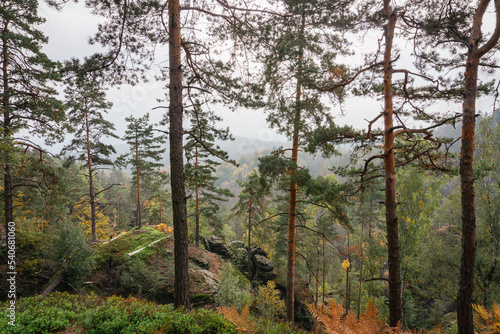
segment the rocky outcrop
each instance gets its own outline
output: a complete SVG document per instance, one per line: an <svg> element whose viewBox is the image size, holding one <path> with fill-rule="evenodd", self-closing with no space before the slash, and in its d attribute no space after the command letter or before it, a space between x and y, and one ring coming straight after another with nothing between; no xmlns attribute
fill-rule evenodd
<svg viewBox="0 0 500 334"><path fill-rule="evenodd" d="M266 272L271 271L275 268L274 267L271 261L266 257L262 255L256 254L252 259L255 268L259 271L264 271Z"/></svg>
<svg viewBox="0 0 500 334"><path fill-rule="evenodd" d="M267 253L262 248L258 247L251 250L251 272L248 276L248 249L242 241L234 241L226 245L220 237L211 236L205 243L207 250L217 254L224 258L232 261L239 270L255 281L264 284L268 281L276 279L278 273L271 260L267 257Z"/></svg>
<svg viewBox="0 0 500 334"><path fill-rule="evenodd" d="M222 238L214 236L210 236L208 240L207 241L208 248L207 250L211 252L215 253L228 260L232 259L232 255L231 252L229 248L224 242Z"/></svg>
<svg viewBox="0 0 500 334"><path fill-rule="evenodd" d="M202 251L189 257L190 260L201 268L204 269L209 269L211 264L210 255L209 257L208 252L204 251Z"/></svg>

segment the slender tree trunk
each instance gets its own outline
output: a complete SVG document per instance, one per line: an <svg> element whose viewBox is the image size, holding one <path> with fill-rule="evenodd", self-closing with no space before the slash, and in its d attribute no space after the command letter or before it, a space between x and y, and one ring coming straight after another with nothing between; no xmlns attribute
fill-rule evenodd
<svg viewBox="0 0 500 334"><path fill-rule="evenodd" d="M13 177L11 167L11 153L9 150L12 144L11 139L12 132L11 125L10 102L9 73L8 74L9 58L8 47L5 35L8 30L9 20L7 19L4 24L2 35L2 56L3 94L2 101L3 123L3 137L4 141L3 144L6 150L4 153L4 196L5 226L5 230L8 231L8 223L14 221L13 208Z"/></svg>
<svg viewBox="0 0 500 334"><path fill-rule="evenodd" d="M199 247L199 233L200 229L199 208L199 197L198 168L198 147L195 147L195 153L196 151L195 160L195 171L196 175L195 186L195 237L196 246Z"/></svg>
<svg viewBox="0 0 500 334"><path fill-rule="evenodd" d="M180 10L179 0L168 0L169 24L169 67L170 75L169 90L170 150L172 201L173 212L174 234L175 279L174 281L175 295L175 306L190 309L189 286L188 259L188 244L187 221L185 186L183 155L183 92L181 58L181 33Z"/></svg>
<svg viewBox="0 0 500 334"><path fill-rule="evenodd" d="M297 184L293 180L290 182L289 203L288 241L287 264L287 278L286 301L286 318L288 322L294 322L294 294L295 272L295 266L296 256L295 252L296 246L296 222ZM292 152L291 160L296 164L298 159L299 137L301 115L302 79L303 45L299 46L299 47L299 53L297 79L295 106L295 111L293 129ZM301 36L304 36L305 19L303 15L302 19ZM291 178L293 178L296 172L296 165L291 172Z"/></svg>
<svg viewBox="0 0 500 334"><path fill-rule="evenodd" d="M86 135L87 143L87 158L89 177L89 193L91 212L91 224L92 242L97 242L96 217L96 204L95 199L94 184L92 162L92 158L90 136L90 126L88 117L88 113L86 111L85 116Z"/></svg>
<svg viewBox="0 0 500 334"><path fill-rule="evenodd" d="M325 278L326 265L325 250L325 230L323 226L322 250L322 262L323 260L322 267L322 302L324 306L325 304L325 283L326 285Z"/></svg>
<svg viewBox="0 0 500 334"><path fill-rule="evenodd" d="M400 252L396 193L395 170L394 142L393 115L392 66L392 51L394 34L397 18L396 14L391 11L390 4L390 0L384 0L384 10L388 20L385 30L385 46L383 67L384 75L384 154L385 180L385 199L388 251L389 283L389 325L394 327L397 326L398 322L402 322L402 305L401 286L400 263Z"/></svg>
<svg viewBox="0 0 500 334"><path fill-rule="evenodd" d="M252 276L251 249L251 243L252 215L252 198L250 198L249 203L248 227L248 245L247 258L247 262L248 276L249 280L252 280ZM252 196L251 192L250 195Z"/></svg>
<svg viewBox="0 0 500 334"><path fill-rule="evenodd" d="M462 244L461 263L459 281L459 289L457 297L457 318L459 334L474 334L474 329L472 307L472 296L474 285L473 279L476 248L476 231L474 175L473 176L474 144L475 128L477 85L478 70L481 57L497 45L500 37L500 0L494 0L496 19L495 30L483 47L478 47L482 36L481 32L483 17L491 0L480 0L474 16L471 32L469 37L467 59L465 74L465 80L463 110L462 140L460 164L462 217Z"/></svg>
<svg viewBox="0 0 500 334"><path fill-rule="evenodd" d="M360 319L361 309L361 295L362 291L363 273L363 244L364 228L364 224L362 221L361 226L360 247L360 273L359 280L358 301L358 319Z"/></svg>
<svg viewBox="0 0 500 334"><path fill-rule="evenodd" d="M142 228L142 212L141 202L140 181L140 175L139 154L139 146L138 139L138 135L137 131L135 135L136 157L136 176L137 198L137 224L138 228Z"/></svg>
<svg viewBox="0 0 500 334"><path fill-rule="evenodd" d="M163 224L162 217L162 205L161 194L161 190L160 188L158 192L159 202L159 214L160 224Z"/></svg>
<svg viewBox="0 0 500 334"><path fill-rule="evenodd" d="M480 57L478 51L481 34L482 14L480 14L478 9L475 16L469 42L465 76L464 99L463 104L462 137L460 164L461 194L462 220L462 244L461 263L459 281L459 289L457 297L457 317L458 329L460 334L470 334L474 333L472 306L473 280L475 256L476 252L476 238L475 231L476 227L475 208L475 195L473 169L475 127L476 108L475 106L477 91L477 76ZM480 1L480 8L482 5L485 10L489 1Z"/></svg>
<svg viewBox="0 0 500 334"><path fill-rule="evenodd" d="M347 235L347 241L348 257L349 265L346 269L346 286L345 305L345 315L349 314L350 308L350 280L349 275L351 267L351 263L350 248L350 243L349 232Z"/></svg>
<svg viewBox="0 0 500 334"><path fill-rule="evenodd" d="M318 306L319 302L319 259L319 253L317 241L315 239L315 246L316 256L315 263L316 269L315 278L316 284L315 288L316 296L315 295L316 306Z"/></svg>

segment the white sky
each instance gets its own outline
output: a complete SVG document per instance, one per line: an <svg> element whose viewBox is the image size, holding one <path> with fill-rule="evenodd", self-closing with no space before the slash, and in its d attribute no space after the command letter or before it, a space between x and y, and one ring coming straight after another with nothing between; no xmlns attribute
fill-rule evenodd
<svg viewBox="0 0 500 334"><path fill-rule="evenodd" d="M99 19L91 14L89 10L85 8L82 2L78 3L69 2L61 12L48 8L42 0L39 14L48 21L39 28L49 37L49 42L43 49L48 56L55 60L64 60L74 57L81 57L90 55L98 50L98 47L88 45L88 38L96 32ZM107 97L114 105L109 114L109 120L115 123L118 136L123 135L126 127L124 118L133 114L140 116L150 111L152 121L159 121L166 109L151 109L160 105L155 99L164 97L165 91L163 83L150 82L131 86L126 85L109 90ZM234 135L273 141L286 141L284 137L276 133L267 127L264 112L253 110L240 110L236 112L232 112L222 107L215 106L211 108L215 110L224 118L223 127L230 127ZM348 99L344 106L345 116L341 115L338 107L332 107L332 114L338 123L352 125L358 128L366 127L366 119L372 119L379 113L382 107L382 101L374 101L368 98L357 97ZM493 97L480 99L477 104L478 110L492 112ZM460 105L448 105L444 103L436 104L436 110L449 110L460 111ZM365 39L369 42L367 47L376 46L376 37ZM403 50L406 45L402 45Z"/></svg>

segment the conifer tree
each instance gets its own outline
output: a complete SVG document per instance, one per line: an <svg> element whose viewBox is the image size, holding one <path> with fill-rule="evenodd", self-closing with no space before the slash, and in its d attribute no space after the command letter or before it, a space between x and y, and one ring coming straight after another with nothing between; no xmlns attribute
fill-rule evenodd
<svg viewBox="0 0 500 334"><path fill-rule="evenodd" d="M215 43L227 43L227 36L222 38L218 33L203 35L211 38L202 40L196 34L197 29L185 29L184 23L194 26L201 21L199 15L208 16L211 28L232 23L232 14L239 9L219 0L200 6L186 4L181 7L179 0L162 0L131 2L122 0L112 1L89 0L86 4L108 21L100 25L99 31L91 41L105 46L108 50L107 55L92 57L93 61L102 63L96 67L113 70L113 78L135 82L144 77L144 70L154 64L158 57L157 47L169 45L169 60L166 68L164 59L158 60L163 74L159 77L168 83L168 113L166 117L169 127L171 178L175 249L175 305L190 309L188 284L187 227L187 219L183 154L183 138L184 132L183 121L184 109L183 98L194 91L201 92L204 101L214 101L247 104L254 92L243 91L240 83L244 70L233 71L234 66L240 64L233 59L222 61L220 56L213 52ZM186 15L187 20L181 20L181 8ZM241 12L246 12L249 8L242 8ZM181 40L181 28L185 31ZM184 51L185 57L180 56ZM230 55L235 56L238 51Z"/></svg>
<svg viewBox="0 0 500 334"><path fill-rule="evenodd" d="M289 177L288 259L287 270L287 321L294 322L295 249L296 245L297 186L298 154L304 133L319 125L332 123L332 119L327 112L327 108L321 99L317 87L322 86L331 74L330 71L337 67L334 62L337 54L348 44L339 32L349 21L349 9L348 2L312 1L299 1L280 2L284 9L281 15L270 15L258 20L258 33L255 44L263 49L257 59L263 63L263 85L268 95L266 107L269 111L268 121L270 125L289 137L292 146L277 153L283 157L285 152L290 151L288 158L291 162L284 171ZM343 97L340 89L331 93L332 100ZM274 166L283 166L281 163Z"/></svg>
<svg viewBox="0 0 500 334"><path fill-rule="evenodd" d="M460 166L462 217L462 251L459 284L459 289L457 297L457 314L459 334L473 333L474 329L472 306L472 298L474 287L474 266L476 254L476 223L474 162L475 128L477 114L476 107L476 99L479 94L491 91L492 83L483 83L479 82L478 74L481 67L492 69L498 67L495 58L489 56L499 49L500 29L500 0L480 0L473 3L469 1L454 1L444 4L437 1L432 1L426 4L432 9L425 12L415 25L421 33L418 37L421 42L416 50L421 60L420 66L425 69L429 68L440 71L455 69L459 66L463 69L463 76L459 76L456 80L449 80L451 88L449 92L450 99L462 102L462 128L460 160ZM483 25L489 5L494 10L494 28L490 36L485 36L486 32ZM452 52L447 58L434 50L437 45L446 48ZM415 8L421 6L422 2L416 0L412 2Z"/></svg>
<svg viewBox="0 0 500 334"><path fill-rule="evenodd" d="M142 227L142 211L141 188L144 188L144 180L150 179L152 180L157 172L157 168L161 166L159 162L162 158L161 155L167 150L160 145L166 140L165 136L155 136L153 128L153 125L149 124L149 112L145 116L137 118L130 116L125 119L128 123L124 138L130 148L130 152L118 159L125 165L133 165L132 173L136 191L136 203L137 211L136 226Z"/></svg>
<svg viewBox="0 0 500 334"><path fill-rule="evenodd" d="M242 189L238 197L238 201L232 208L234 215L246 217L248 222L247 227L248 234L247 265L248 276L250 280L252 279L251 275L252 271L251 266L251 238L253 225L264 217L268 209L269 203L268 204L269 189L265 187L258 172L254 170L249 176L247 181L237 182Z"/></svg>
<svg viewBox="0 0 500 334"><path fill-rule="evenodd" d="M1 65L1 76L0 101L2 110L0 151L4 182L3 191L4 216L5 224L14 220L14 211L13 200L15 196L15 189L24 185L29 186L34 184L29 181L18 182L15 177L18 157L23 154L19 148L32 148L42 152L40 147L27 138L19 138L20 131L28 130L31 136L45 136L48 144L61 141L64 132L58 123L62 122L64 118L62 103L56 99L57 93L49 83L58 79L57 70L57 64L49 59L41 50L42 45L46 43L48 39L35 27L45 21L37 15L38 1L22 0L20 1L3 1L0 9L1 31L0 29L1 47L0 61Z"/></svg>
<svg viewBox="0 0 500 334"><path fill-rule="evenodd" d="M209 224L218 225L219 222L216 216L219 206L217 202L222 201L227 201L227 198L235 196L228 190L214 186L217 179L215 175L216 168L221 164L216 159L234 164L236 163L230 160L226 152L214 143L216 138L220 140L232 139L229 134L229 129L219 129L215 127L215 123L223 119L209 111L205 111L198 107L193 110L191 120L191 129L187 130L188 137L184 146L187 162L185 166L186 186L190 191L194 192L195 204L195 243L199 247L200 231L200 216L204 216ZM200 212L200 205L203 205L203 212ZM221 226L213 226L220 230Z"/></svg>
<svg viewBox="0 0 500 334"><path fill-rule="evenodd" d="M73 137L70 143L64 147L62 153L67 154L71 156L78 161L82 161L88 172L88 184L89 188L88 192L89 202L91 209L92 241L97 242L96 219L97 215L96 202L96 196L94 182L95 172L98 168L114 164L109 158L112 153L116 153L114 147L111 145L103 143L102 139L106 137L118 138L113 132L114 128L113 124L105 119L103 114L113 105L106 100L105 93L101 88L101 84L98 78L89 76L78 76L70 80L68 87L65 89L66 105L68 108L67 124Z"/></svg>

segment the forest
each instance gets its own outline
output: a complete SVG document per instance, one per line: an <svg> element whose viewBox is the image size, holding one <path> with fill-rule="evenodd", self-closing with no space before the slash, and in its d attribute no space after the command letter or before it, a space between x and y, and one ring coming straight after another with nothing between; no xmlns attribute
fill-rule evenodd
<svg viewBox="0 0 500 334"><path fill-rule="evenodd" d="M0 185L0 268L0 333L415 333L444 334L500 333L500 59L500 0L3 0L0 4L1 121L0 164L3 181ZM258 134L263 129L235 122L227 113L248 113L251 119L263 116L273 141L246 137L241 129ZM59 53L48 52L56 35L43 30L60 15L67 15L66 26L57 26L56 32L67 37ZM85 52L70 46L81 37ZM82 24L87 36L71 35ZM117 104L116 93L121 89L124 99ZM141 91L152 100L135 99Z"/></svg>

